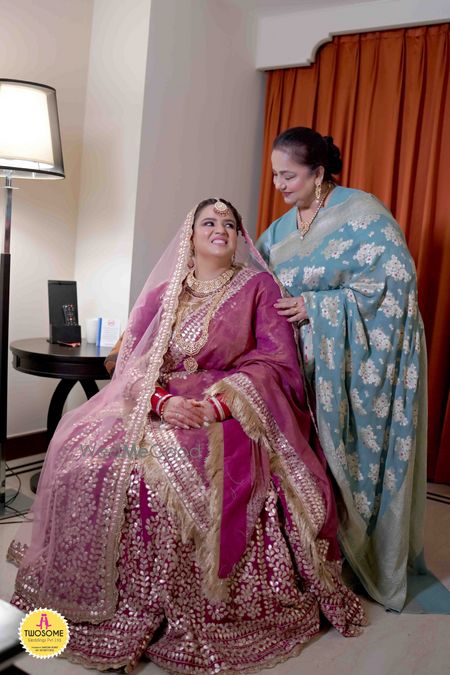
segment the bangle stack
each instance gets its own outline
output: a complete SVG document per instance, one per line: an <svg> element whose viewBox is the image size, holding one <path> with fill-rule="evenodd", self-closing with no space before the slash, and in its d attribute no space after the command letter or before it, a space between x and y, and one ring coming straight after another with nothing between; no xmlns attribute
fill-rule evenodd
<svg viewBox="0 0 450 675"><path fill-rule="evenodd" d="M163 413L163 409L168 400L174 396L161 387L156 387L155 391L151 398L151 407L152 411L156 413L164 422Z"/></svg>
<svg viewBox="0 0 450 675"><path fill-rule="evenodd" d="M207 399L213 406L215 411L216 417L217 422L223 421L231 417L231 412L227 405L223 399L220 395L216 396L212 396Z"/></svg>
<svg viewBox="0 0 450 675"><path fill-rule="evenodd" d="M166 404L173 395L163 388L158 386L151 398L151 410L159 416L164 423L164 409ZM207 399L212 405L214 409L217 422L221 422L231 417L231 411L221 395L212 396Z"/></svg>

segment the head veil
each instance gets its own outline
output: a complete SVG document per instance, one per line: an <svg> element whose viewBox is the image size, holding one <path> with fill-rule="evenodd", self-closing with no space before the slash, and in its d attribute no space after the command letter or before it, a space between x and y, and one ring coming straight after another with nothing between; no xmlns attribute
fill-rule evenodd
<svg viewBox="0 0 450 675"><path fill-rule="evenodd" d="M170 339L183 282L189 271L190 243L196 209L192 209L149 276L131 311L111 382L92 398L63 416L49 445L29 521L21 525L10 547L8 558L20 565L16 582L17 591L34 606L50 606L74 621L101 622L113 615L117 604L117 573L116 564L130 474L136 462L133 452L142 440L150 402ZM240 227L234 263L270 271L244 228Z"/></svg>

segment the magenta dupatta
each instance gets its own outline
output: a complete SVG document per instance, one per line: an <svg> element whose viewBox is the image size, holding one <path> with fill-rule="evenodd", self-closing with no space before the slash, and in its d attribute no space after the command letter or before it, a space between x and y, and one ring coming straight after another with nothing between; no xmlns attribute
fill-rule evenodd
<svg viewBox="0 0 450 675"><path fill-rule="evenodd" d="M331 488L321 461L312 449L315 433L304 395L292 327L285 321L281 321L273 305L280 296L280 289L269 274L244 268L234 279L211 324L208 342L198 356L199 373L187 374L182 364L183 357L170 342L169 357L170 371L163 367L162 380L171 393L201 399L206 391L223 394L233 413L233 418L211 428L209 433L204 430L164 430L156 418L151 418L144 442L152 456L144 462L147 480L151 483L156 457L178 498L177 503L194 520L197 530L205 536L214 526L211 517L220 523L220 553L218 561L218 577L226 578L243 555L264 502L271 474L278 475L292 496L301 503L305 518L310 524L310 545L320 541L330 560L339 556L336 540L337 519ZM219 510L208 513L211 492L220 494L222 504ZM186 320L193 330L202 318L200 314ZM164 450L175 444L177 449L175 458ZM207 543L208 552L215 547L211 537ZM217 482L212 478L218 468L220 476Z"/></svg>

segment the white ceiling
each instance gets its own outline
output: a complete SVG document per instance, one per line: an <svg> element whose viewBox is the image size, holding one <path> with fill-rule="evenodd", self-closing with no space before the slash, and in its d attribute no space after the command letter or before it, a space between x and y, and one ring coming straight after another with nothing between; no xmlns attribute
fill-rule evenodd
<svg viewBox="0 0 450 675"><path fill-rule="evenodd" d="M374 0L225 0L245 11L260 15L280 14L291 11L316 9L340 6L344 5L363 4Z"/></svg>

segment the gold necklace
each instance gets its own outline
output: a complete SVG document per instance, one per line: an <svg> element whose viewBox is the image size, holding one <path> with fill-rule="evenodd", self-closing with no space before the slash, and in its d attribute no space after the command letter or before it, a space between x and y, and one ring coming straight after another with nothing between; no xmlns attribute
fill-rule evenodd
<svg viewBox="0 0 450 675"><path fill-rule="evenodd" d="M235 271L235 268L231 268L215 279L204 282L196 280L191 272L185 280L189 291L194 292L190 284L194 285L196 296L198 292L203 292L204 296L216 294L203 320L199 337L194 340L182 337L181 328L184 318L184 311L183 313L174 334L174 341L179 350L188 356L183 361L184 368L190 374L195 373L198 369L198 364L194 356L197 355L207 342L209 335L209 325L215 311L227 290L227 286ZM214 291L206 290L211 288L211 282L216 282L217 287Z"/></svg>
<svg viewBox="0 0 450 675"><path fill-rule="evenodd" d="M328 189L324 194L320 200L318 205L312 217L309 221L303 221L300 214L300 209L297 209L297 226L300 232L300 238L303 240L305 236L309 231L312 224L316 218L326 199L332 188L330 185Z"/></svg>
<svg viewBox="0 0 450 675"><path fill-rule="evenodd" d="M232 266L232 267L222 273L216 278L209 280L199 280L195 278L193 270L186 276L186 286L193 294L199 297L206 296L219 290L229 281L234 274L236 268Z"/></svg>

